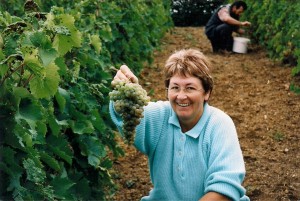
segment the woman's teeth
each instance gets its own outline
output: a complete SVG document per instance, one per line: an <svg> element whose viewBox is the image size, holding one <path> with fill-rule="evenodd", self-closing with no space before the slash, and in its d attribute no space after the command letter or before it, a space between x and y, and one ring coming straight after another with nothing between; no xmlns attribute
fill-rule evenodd
<svg viewBox="0 0 300 201"><path fill-rule="evenodd" d="M178 102L178 105L182 107L186 107L190 105L188 103L184 104L179 104Z"/></svg>

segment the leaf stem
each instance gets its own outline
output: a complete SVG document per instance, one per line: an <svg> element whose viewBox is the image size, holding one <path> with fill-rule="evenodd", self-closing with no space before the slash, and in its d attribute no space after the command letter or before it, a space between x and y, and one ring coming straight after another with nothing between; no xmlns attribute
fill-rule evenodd
<svg viewBox="0 0 300 201"><path fill-rule="evenodd" d="M24 81L23 87L27 86L28 84L32 78L33 77L33 73L31 73L31 74L27 80L26 81L25 83Z"/></svg>
<svg viewBox="0 0 300 201"><path fill-rule="evenodd" d="M11 72L8 71L2 79L0 83L0 86L3 85L4 81L14 73L20 69L21 68L23 68L24 64L23 62L21 65L20 65L15 69L11 70Z"/></svg>

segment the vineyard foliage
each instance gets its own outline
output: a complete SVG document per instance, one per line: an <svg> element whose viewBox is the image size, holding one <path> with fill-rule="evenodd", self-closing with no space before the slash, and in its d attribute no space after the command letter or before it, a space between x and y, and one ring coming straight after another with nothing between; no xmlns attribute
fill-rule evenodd
<svg viewBox="0 0 300 201"><path fill-rule="evenodd" d="M117 157L124 153L115 140L114 128L108 113L109 93L111 89L110 83L113 75L110 70L112 66L118 67L122 64L126 64L131 67L134 72L139 73L145 62L151 62L151 55L164 34L172 25L169 0L113 0L103 0L99 1L89 0L80 1L48 0L27 1L15 0L1 1L0 8L0 124L1 143L0 148L0 186L1 200L108 200L113 194L116 187L110 174L110 170L112 166L112 156Z"/></svg>
<svg viewBox="0 0 300 201"><path fill-rule="evenodd" d="M243 17L252 23L250 30L251 35L255 41L266 48L271 58L281 61L286 64L293 66L292 75L299 78L300 72L300 31L299 33L300 25L300 2L292 0L280 0L276 1L268 0L246 0L248 7ZM291 84L291 89L300 94L300 83L295 82Z"/></svg>

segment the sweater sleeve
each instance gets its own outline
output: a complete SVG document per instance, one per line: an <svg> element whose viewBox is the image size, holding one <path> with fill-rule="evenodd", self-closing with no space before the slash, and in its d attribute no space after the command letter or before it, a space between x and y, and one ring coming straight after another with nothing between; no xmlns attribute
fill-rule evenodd
<svg viewBox="0 0 300 201"><path fill-rule="evenodd" d="M166 126L169 118L170 110L170 105L168 101L160 101L156 102L150 102L144 109L144 117L141 121L141 123L137 126L136 130L135 145L137 149L148 156L152 157L151 156L154 152L159 139L164 132L167 126Z"/></svg>
<svg viewBox="0 0 300 201"><path fill-rule="evenodd" d="M136 133L134 143L135 147L140 151L148 156L152 154L154 151L161 134L163 133L163 125L165 129L169 116L170 110L170 106L169 102L165 101L160 101L156 102L151 102L146 106L144 108L144 116L141 120L140 124L136 128ZM117 127L120 133L122 134L122 126L123 124L121 116L116 113L114 109L113 103L111 100L109 109L111 118Z"/></svg>
<svg viewBox="0 0 300 201"><path fill-rule="evenodd" d="M123 134L122 130L122 126L123 124L121 116L116 112L114 108L114 104L112 100L111 102L110 100L109 109L110 116L112 120L117 127L117 128L121 135L123 135L122 132Z"/></svg>
<svg viewBox="0 0 300 201"><path fill-rule="evenodd" d="M220 112L216 115L213 114L210 120L209 125L207 129L209 134L206 137L206 142L208 154L207 157L207 163L208 169L207 173L205 177L205 193L212 191L220 193L227 196L233 200L249 200L247 196L245 196L245 190L242 185L245 175L245 167L241 149L239 143L235 126L231 118L223 112L219 111Z"/></svg>

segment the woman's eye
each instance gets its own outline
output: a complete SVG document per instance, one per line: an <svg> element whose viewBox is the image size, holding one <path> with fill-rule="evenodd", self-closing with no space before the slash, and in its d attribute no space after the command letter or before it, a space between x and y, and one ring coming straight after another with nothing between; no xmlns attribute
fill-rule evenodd
<svg viewBox="0 0 300 201"><path fill-rule="evenodd" d="M197 90L195 88L191 87L187 87L188 92L189 91L192 91Z"/></svg>

